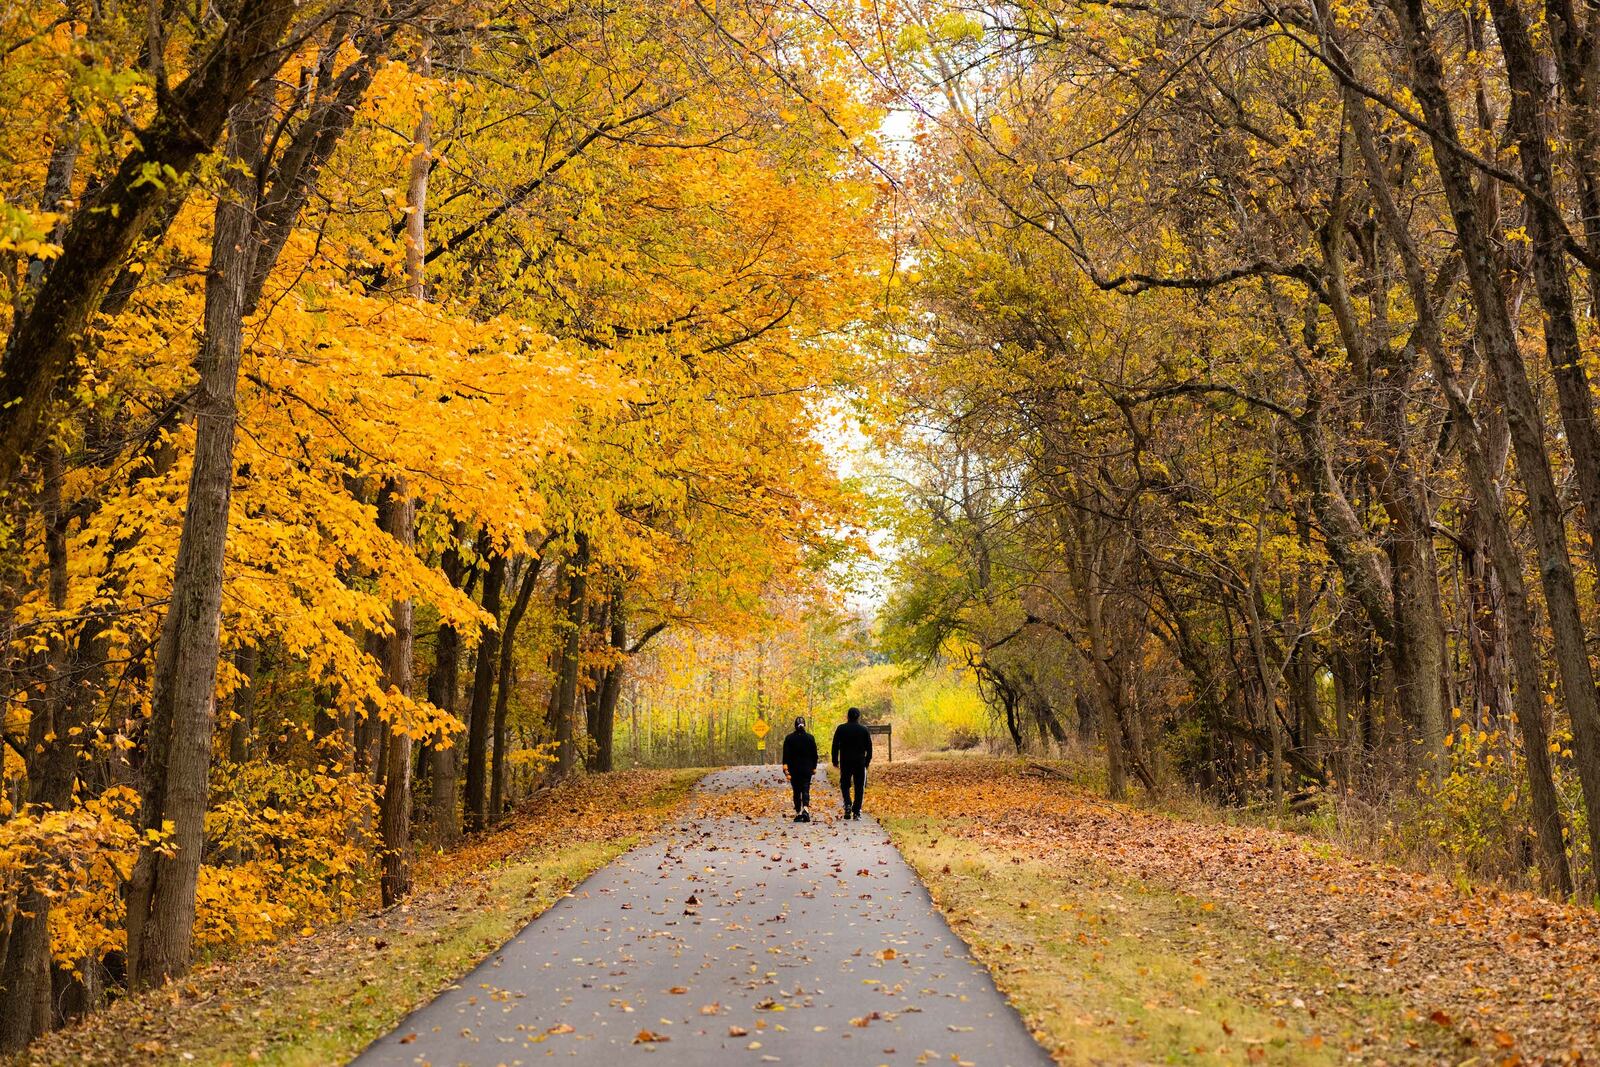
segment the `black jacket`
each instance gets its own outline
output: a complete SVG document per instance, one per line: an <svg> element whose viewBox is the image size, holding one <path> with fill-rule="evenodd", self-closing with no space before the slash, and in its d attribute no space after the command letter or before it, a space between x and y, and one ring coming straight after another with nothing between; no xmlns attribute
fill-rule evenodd
<svg viewBox="0 0 1600 1067"><path fill-rule="evenodd" d="M871 765L873 750L871 735L867 727L859 722L847 722L836 727L832 744L832 761L835 766L850 767L863 767Z"/></svg>
<svg viewBox="0 0 1600 1067"><path fill-rule="evenodd" d="M819 751L814 736L802 729L797 728L785 738L782 751L782 764L789 769L792 776L801 777L813 774L819 761Z"/></svg>

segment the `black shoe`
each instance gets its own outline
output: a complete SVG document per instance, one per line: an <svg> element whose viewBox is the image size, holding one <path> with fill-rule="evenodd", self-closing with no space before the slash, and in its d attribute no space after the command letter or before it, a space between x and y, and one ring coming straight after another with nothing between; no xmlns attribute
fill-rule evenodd
<svg viewBox="0 0 1600 1067"><path fill-rule="evenodd" d="M805 823L808 823L812 821L808 810L803 810L798 817L798 821Z"/></svg>
<svg viewBox="0 0 1600 1067"><path fill-rule="evenodd" d="M861 819L861 813L859 809L855 809L852 813L852 818L858 821Z"/></svg>

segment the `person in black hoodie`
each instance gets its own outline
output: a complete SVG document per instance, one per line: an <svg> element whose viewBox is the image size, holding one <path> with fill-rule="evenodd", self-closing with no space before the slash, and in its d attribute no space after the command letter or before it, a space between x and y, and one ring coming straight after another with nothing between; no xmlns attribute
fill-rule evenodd
<svg viewBox="0 0 1600 1067"><path fill-rule="evenodd" d="M860 721L860 709L851 706L847 713L847 721L837 727L833 737L831 761L838 768L846 818L859 820L865 781L865 773L872 760L873 750L871 733ZM854 798L852 802L852 785L854 790Z"/></svg>
<svg viewBox="0 0 1600 1067"><path fill-rule="evenodd" d="M820 759L815 737L806 731L804 717L797 717L792 733L785 738L782 750L782 763L792 786L796 822L810 822L809 802L811 780Z"/></svg>

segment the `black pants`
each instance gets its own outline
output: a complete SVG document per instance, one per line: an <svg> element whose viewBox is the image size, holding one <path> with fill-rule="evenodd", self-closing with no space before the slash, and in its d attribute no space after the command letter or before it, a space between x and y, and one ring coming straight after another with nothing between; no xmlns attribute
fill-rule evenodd
<svg viewBox="0 0 1600 1067"><path fill-rule="evenodd" d="M840 783L846 814L860 812L864 790L866 770L865 765L840 765L839 770ZM854 788L854 800L852 803L852 783Z"/></svg>
<svg viewBox="0 0 1600 1067"><path fill-rule="evenodd" d="M810 800L811 774L800 775L791 773L791 785L793 793L794 806L796 814L809 807Z"/></svg>

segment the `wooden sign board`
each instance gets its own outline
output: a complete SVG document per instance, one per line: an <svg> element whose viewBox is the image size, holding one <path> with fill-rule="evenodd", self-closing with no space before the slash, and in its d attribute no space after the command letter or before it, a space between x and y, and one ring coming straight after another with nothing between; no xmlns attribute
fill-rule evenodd
<svg viewBox="0 0 1600 1067"><path fill-rule="evenodd" d="M871 735L884 737L887 742L887 750L886 761L892 761L892 724L870 725L866 726Z"/></svg>

